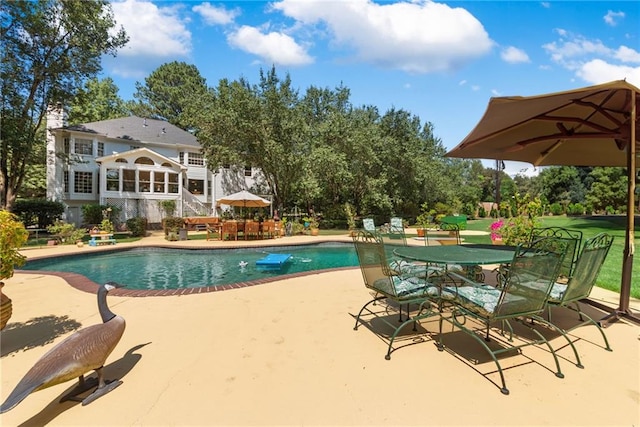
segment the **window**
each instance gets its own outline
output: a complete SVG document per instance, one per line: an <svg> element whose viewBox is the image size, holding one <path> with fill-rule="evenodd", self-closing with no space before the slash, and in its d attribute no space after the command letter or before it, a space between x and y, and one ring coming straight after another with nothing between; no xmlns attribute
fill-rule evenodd
<svg viewBox="0 0 640 427"><path fill-rule="evenodd" d="M151 172L142 170L140 171L139 172L139 192L151 192Z"/></svg>
<svg viewBox="0 0 640 427"><path fill-rule="evenodd" d="M244 171L244 175L247 177L251 177L252 175L252 170L251 166L245 166Z"/></svg>
<svg viewBox="0 0 640 427"><path fill-rule="evenodd" d="M169 183L168 188L168 192L171 193L175 194L179 193L179 184L178 174L174 173L169 173L168 176L168 181Z"/></svg>
<svg viewBox="0 0 640 427"><path fill-rule="evenodd" d="M204 181L202 180L189 179L188 182L188 191L192 193L192 194L199 195L204 194Z"/></svg>
<svg viewBox="0 0 640 427"><path fill-rule="evenodd" d="M154 165L154 161L147 157L140 157L136 159L134 163L138 164L153 165Z"/></svg>
<svg viewBox="0 0 640 427"><path fill-rule="evenodd" d="M119 191L119 180L120 174L118 169L107 169L106 174L106 187L107 191Z"/></svg>
<svg viewBox="0 0 640 427"><path fill-rule="evenodd" d="M97 156L99 157L104 156L104 143L102 142L98 142L97 147Z"/></svg>
<svg viewBox="0 0 640 427"><path fill-rule="evenodd" d="M204 166L204 159L202 154L200 153L194 153L190 152L189 154L188 152L188 165L193 166Z"/></svg>
<svg viewBox="0 0 640 427"><path fill-rule="evenodd" d="M74 153L82 155L93 155L93 144L92 140L86 139L82 139L76 138L74 141Z"/></svg>
<svg viewBox="0 0 640 427"><path fill-rule="evenodd" d="M154 192L157 193L164 193L166 192L165 185L165 172L154 172Z"/></svg>
<svg viewBox="0 0 640 427"><path fill-rule="evenodd" d="M179 155L179 162L180 164L184 164L184 154L185 154L184 152L180 152Z"/></svg>
<svg viewBox="0 0 640 427"><path fill-rule="evenodd" d="M65 154L70 154L70 142L69 138L64 138L63 141L63 150Z"/></svg>
<svg viewBox="0 0 640 427"><path fill-rule="evenodd" d="M93 178L93 172L80 172L76 171L74 175L74 193L80 193L89 194L93 192L92 184Z"/></svg>
<svg viewBox="0 0 640 427"><path fill-rule="evenodd" d="M69 191L69 173L68 171L64 171L63 174L63 192L68 193Z"/></svg>
<svg viewBox="0 0 640 427"><path fill-rule="evenodd" d="M124 169L122 170L123 176L123 191L130 192L135 192L135 172L137 171L130 169Z"/></svg>
<svg viewBox="0 0 640 427"><path fill-rule="evenodd" d="M125 159L123 158L119 158L114 161L117 163L127 163L129 162Z"/></svg>

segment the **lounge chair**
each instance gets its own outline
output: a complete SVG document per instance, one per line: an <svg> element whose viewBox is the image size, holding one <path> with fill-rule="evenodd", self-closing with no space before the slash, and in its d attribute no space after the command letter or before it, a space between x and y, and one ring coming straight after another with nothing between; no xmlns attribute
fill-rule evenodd
<svg viewBox="0 0 640 427"><path fill-rule="evenodd" d="M404 226L402 218L398 217L392 217L390 220L390 231L400 232L404 232Z"/></svg>
<svg viewBox="0 0 640 427"><path fill-rule="evenodd" d="M370 232L374 232L376 231L376 227L373 218L363 218L362 221L363 225L363 229Z"/></svg>
<svg viewBox="0 0 640 427"><path fill-rule="evenodd" d="M394 269L389 264L383 241L379 234L366 231L360 231L353 236L354 243L365 286L375 292L375 296L363 306L356 317L354 330L357 330L360 323L365 323L362 319L364 313L378 319L393 329L393 333L389 336L389 342L385 359L389 360L391 353L395 350L393 346L394 340L407 324L413 324L413 331L417 331L417 323L421 320L438 313L434 309L433 303L438 300L439 288L427 280L424 268L419 268L414 274L412 267ZM399 311L398 324L388 320L388 315L392 305L397 307ZM374 311L369 307L385 299L389 304L381 311ZM403 316L403 306L406 306L406 320ZM415 307L416 314L411 315L411 306Z"/></svg>
<svg viewBox="0 0 640 427"><path fill-rule="evenodd" d="M450 313L442 312L440 319L438 348L441 352L445 349L443 325L445 321L450 323L472 337L483 346L496 364L502 382L501 393L509 394L498 355L532 345L545 344L554 358L557 378L563 377L556 353L548 341L527 319L532 318L555 329L555 327L539 316L544 310L549 293L557 277L566 250L561 242L553 241L549 238L536 241L536 245L531 248L518 247L509 268L507 277L500 289L488 284L475 282L467 277L450 271L446 274L455 277L455 281L443 285L441 299L452 306ZM523 339L523 344L513 345L513 330L509 321L517 321L533 332L537 339ZM497 323L501 325L500 338L491 340L491 326ZM503 339L505 326L509 329L508 339ZM558 248L558 252L547 250L552 246ZM492 346L486 343L494 340Z"/></svg>

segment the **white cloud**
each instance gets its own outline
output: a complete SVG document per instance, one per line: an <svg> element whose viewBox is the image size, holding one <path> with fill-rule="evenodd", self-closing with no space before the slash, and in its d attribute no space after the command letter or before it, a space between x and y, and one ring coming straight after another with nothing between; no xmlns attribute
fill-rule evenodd
<svg viewBox="0 0 640 427"><path fill-rule="evenodd" d="M527 63L531 61L525 51L512 46L510 46L504 49L503 49L501 53L501 57L505 62L510 63Z"/></svg>
<svg viewBox="0 0 640 427"><path fill-rule="evenodd" d="M113 2L112 7L118 29L121 24L129 37L129 41L123 48L119 50L117 58L106 56L102 63L115 74L120 76L137 78L145 76L164 62L181 58L188 58L191 52L191 32L186 28L185 21L179 15L180 8L175 6L165 7L160 7L149 1L127 0L119 2Z"/></svg>
<svg viewBox="0 0 640 427"><path fill-rule="evenodd" d="M467 80L462 80L458 83L460 87L461 86L462 86L466 84L467 82Z"/></svg>
<svg viewBox="0 0 640 427"><path fill-rule="evenodd" d="M313 62L313 58L309 56L306 50L287 34L276 32L264 33L255 27L243 26L228 35L227 39L230 45L261 57L268 65L273 65L296 66L309 64Z"/></svg>
<svg viewBox="0 0 640 427"><path fill-rule="evenodd" d="M458 69L467 63L488 53L494 44L479 21L466 10L424 0L386 4L375 3L370 0L333 1L329 2L288 0L273 3L272 8L297 21L298 26L316 27L325 29L331 39L331 45L338 50L342 49L352 55L352 59L376 65L383 68L401 70L414 73L445 72Z"/></svg>
<svg viewBox="0 0 640 427"><path fill-rule="evenodd" d="M605 16L603 18L606 24L612 26L616 26L618 22L618 18L623 19L625 16L624 12L614 12L610 10L609 10Z"/></svg>
<svg viewBox="0 0 640 427"><path fill-rule="evenodd" d="M503 95L496 89L492 89L491 91L492 95L498 97Z"/></svg>
<svg viewBox="0 0 640 427"><path fill-rule="evenodd" d="M207 24L212 25L225 25L232 24L236 17L240 15L240 9L227 10L225 7L216 7L207 2L201 4L197 5L192 8L193 11L201 15Z"/></svg>
<svg viewBox="0 0 640 427"><path fill-rule="evenodd" d="M640 53L634 49L623 46L616 48L608 47L599 40L591 40L579 35L575 36L563 31L561 40L545 44L543 47L551 57L554 62L575 73L577 77L591 84L597 84L615 80L625 79L636 86L640 83L640 67L632 64L640 64Z"/></svg>
<svg viewBox="0 0 640 427"><path fill-rule="evenodd" d="M634 67L619 65L614 65L606 62L600 59L596 59L583 64L575 73L584 80L591 83L596 84L616 80L621 80L625 79L630 83L640 86L640 67Z"/></svg>
<svg viewBox="0 0 640 427"><path fill-rule="evenodd" d="M628 47L624 46L620 46L615 53L615 58L623 62L640 63L640 52Z"/></svg>

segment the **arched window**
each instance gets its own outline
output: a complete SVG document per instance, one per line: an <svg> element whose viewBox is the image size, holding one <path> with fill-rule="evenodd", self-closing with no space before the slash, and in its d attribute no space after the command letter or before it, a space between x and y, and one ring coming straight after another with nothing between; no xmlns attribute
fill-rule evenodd
<svg viewBox="0 0 640 427"><path fill-rule="evenodd" d="M169 162L165 162L160 166L171 168L172 166Z"/></svg>
<svg viewBox="0 0 640 427"><path fill-rule="evenodd" d="M114 161L117 163L127 163L129 162L125 159L123 158L119 158Z"/></svg>
<svg viewBox="0 0 640 427"><path fill-rule="evenodd" d="M154 165L155 163L150 158L146 157L140 157L135 160L136 165L137 164Z"/></svg>

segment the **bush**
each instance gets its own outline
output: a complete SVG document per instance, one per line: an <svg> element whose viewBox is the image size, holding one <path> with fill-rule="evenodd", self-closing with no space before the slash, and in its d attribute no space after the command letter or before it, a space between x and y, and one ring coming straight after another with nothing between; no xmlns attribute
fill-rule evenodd
<svg viewBox="0 0 640 427"><path fill-rule="evenodd" d="M556 203L551 204L549 209L552 215L556 216L561 215L565 212L564 211L562 206L560 203L554 202Z"/></svg>
<svg viewBox="0 0 640 427"><path fill-rule="evenodd" d="M84 229L78 229L72 224L66 223L62 221L56 221L54 224L47 227L48 232L59 237L63 244L75 244L75 242L82 239L86 233Z"/></svg>
<svg viewBox="0 0 640 427"><path fill-rule="evenodd" d="M184 219L181 217L175 217L171 216L167 217L163 220L163 227L165 232L165 236L169 234L169 232L173 232L177 233L179 229L184 227Z"/></svg>
<svg viewBox="0 0 640 427"><path fill-rule="evenodd" d="M64 206L61 202L51 201L44 199L21 199L16 201L13 212L26 227L35 225L39 228L45 229L48 226L54 224L56 220L60 220L64 212Z"/></svg>
<svg viewBox="0 0 640 427"><path fill-rule="evenodd" d="M119 220L118 220L121 210L119 207L109 205L91 204L86 204L81 207L84 225L94 225L101 224L104 219L110 220L112 224L118 224Z"/></svg>
<svg viewBox="0 0 640 427"><path fill-rule="evenodd" d="M131 237L142 237L146 235L147 222L146 218L140 217L136 217L126 220L127 229L131 232Z"/></svg>
<svg viewBox="0 0 640 427"><path fill-rule="evenodd" d="M573 215L575 216L584 215L586 210L584 206L583 205L579 203L574 203L576 204L569 204L567 208L567 215Z"/></svg>

